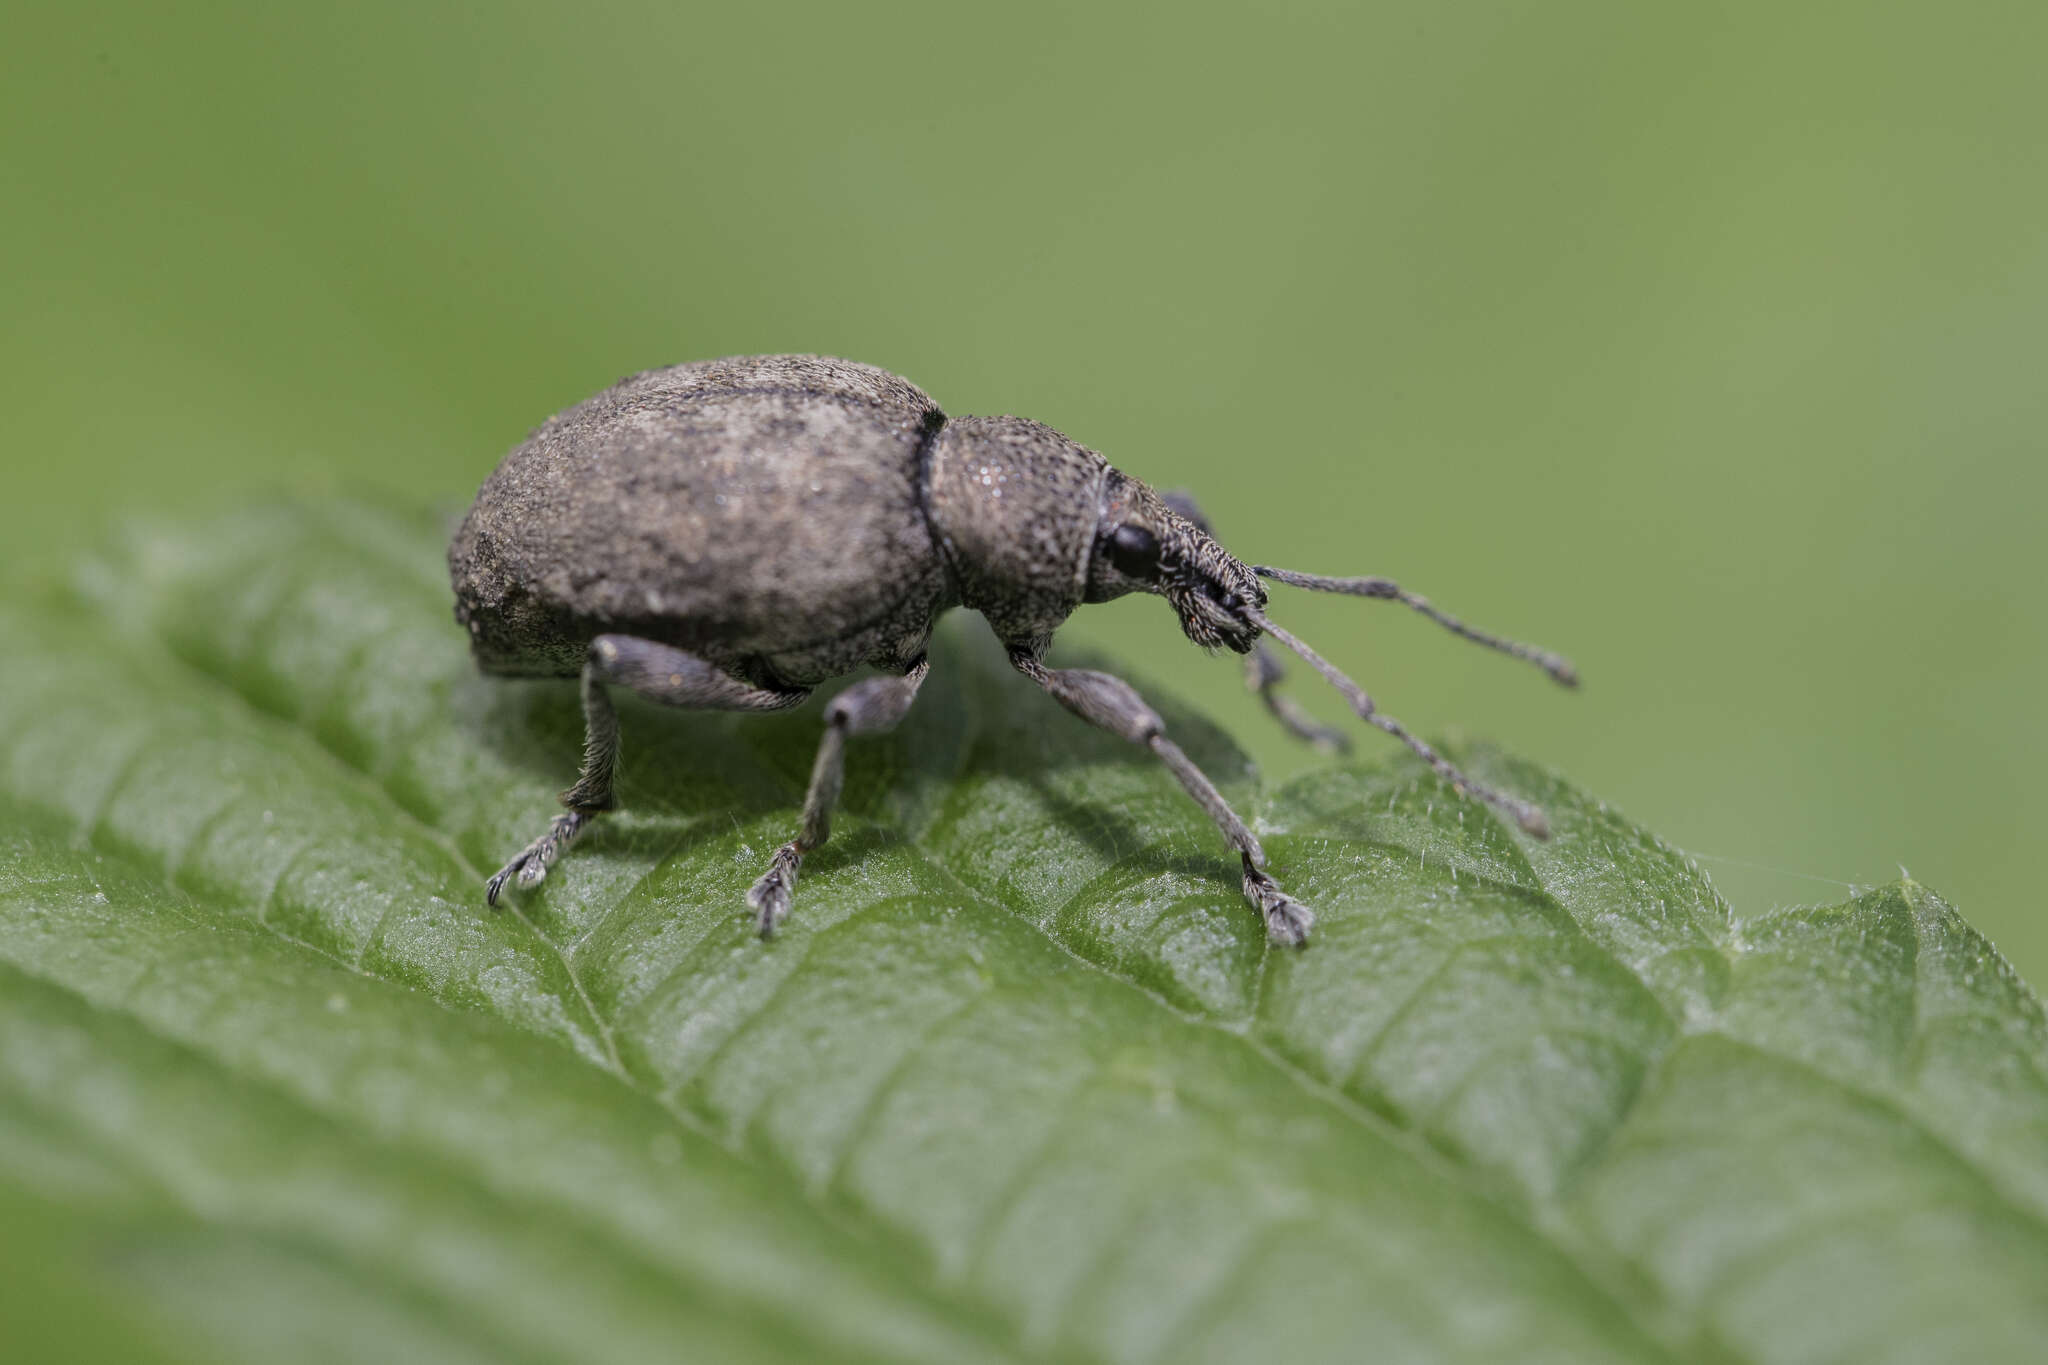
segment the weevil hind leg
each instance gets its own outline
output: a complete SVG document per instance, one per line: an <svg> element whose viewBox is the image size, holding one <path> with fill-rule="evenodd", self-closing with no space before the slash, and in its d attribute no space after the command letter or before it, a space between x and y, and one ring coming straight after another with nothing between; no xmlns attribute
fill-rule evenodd
<svg viewBox="0 0 2048 1365"><path fill-rule="evenodd" d="M1163 721L1130 685L1110 674L1084 669L1046 669L1036 647L1013 647L1010 654L1012 664L1069 710L1091 724L1149 749L1171 772L1241 856L1243 892L1263 921L1270 942L1287 947L1304 945L1315 918L1309 908L1286 894L1264 869L1265 857L1261 844L1199 767L1165 734Z"/></svg>
<svg viewBox="0 0 2048 1365"><path fill-rule="evenodd" d="M755 912L758 931L764 939L771 936L790 908L795 883L805 854L823 845L829 837L831 816L843 786L845 741L849 736L877 734L893 729L909 710L928 672L928 662L921 659L903 675L865 679L840 692L826 708L826 726L814 763L804 805L801 833L776 851L768 868L747 892L746 901Z"/></svg>
<svg viewBox="0 0 2048 1365"><path fill-rule="evenodd" d="M496 907L508 883L526 891L540 884L556 862L592 820L615 805L614 785L619 751L619 726L607 688L620 685L656 703L684 708L764 712L782 710L801 704L809 695L809 689L777 691L755 687L686 652L654 641L626 635L601 635L590 641L581 675L581 692L585 723L584 753L577 781L559 796L566 812L552 818L547 829L486 881L486 903Z"/></svg>

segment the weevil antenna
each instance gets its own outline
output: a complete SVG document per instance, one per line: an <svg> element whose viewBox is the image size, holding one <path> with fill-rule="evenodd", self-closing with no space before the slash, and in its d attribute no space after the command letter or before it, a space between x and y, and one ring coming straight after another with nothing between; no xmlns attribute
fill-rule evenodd
<svg viewBox="0 0 2048 1365"><path fill-rule="evenodd" d="M1312 648L1253 608L1245 611L1252 623L1300 657L1345 697L1357 716L1397 738L1461 793L1475 796L1511 815L1523 831L1541 840L1550 838L1548 819L1539 807L1473 780L1392 717L1380 711L1366 691Z"/></svg>
<svg viewBox="0 0 2048 1365"><path fill-rule="evenodd" d="M1577 687L1580 677L1570 661L1555 653L1478 630L1436 608L1424 597L1406 590L1390 580L1379 577L1333 577L1308 574L1270 566L1252 566L1255 574L1287 585L1322 592L1399 601L1461 637L1536 665L1565 687Z"/></svg>

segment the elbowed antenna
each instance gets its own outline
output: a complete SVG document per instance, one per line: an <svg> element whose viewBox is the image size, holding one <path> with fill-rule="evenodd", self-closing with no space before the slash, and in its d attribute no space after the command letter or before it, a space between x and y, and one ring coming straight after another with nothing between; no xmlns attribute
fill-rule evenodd
<svg viewBox="0 0 2048 1365"><path fill-rule="evenodd" d="M1254 574L1282 583L1310 590L1402 602L1457 635L1487 647L1535 664L1561 685L1576 688L1580 679L1574 666L1561 655L1480 631L1438 609L1421 595L1407 591L1388 579L1377 577L1332 577L1308 574L1270 566L1253 566Z"/></svg>
<svg viewBox="0 0 2048 1365"><path fill-rule="evenodd" d="M1254 609L1246 608L1246 614L1257 627L1298 655L1344 695L1357 716L1399 739L1461 793L1469 793L1511 814L1520 828L1534 838L1549 839L1550 829L1545 813L1535 805L1472 780L1394 718L1379 711L1369 694L1305 643ZM1273 571L1258 568L1259 573L1279 577Z"/></svg>

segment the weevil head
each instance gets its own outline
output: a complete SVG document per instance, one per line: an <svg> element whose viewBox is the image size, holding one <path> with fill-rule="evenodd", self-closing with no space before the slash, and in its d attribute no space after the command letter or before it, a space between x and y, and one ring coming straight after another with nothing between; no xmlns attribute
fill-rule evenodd
<svg viewBox="0 0 2048 1365"><path fill-rule="evenodd" d="M1259 633L1243 612L1266 603L1265 589L1251 570L1144 484L1114 469L1098 454L1039 423L1012 417L953 419L946 424L932 446L926 493L926 509L963 603L987 616L1000 637L1012 643L1044 640L1080 604L1107 601L1138 590L1161 595L1173 606L1187 635L1198 644L1247 652Z"/></svg>

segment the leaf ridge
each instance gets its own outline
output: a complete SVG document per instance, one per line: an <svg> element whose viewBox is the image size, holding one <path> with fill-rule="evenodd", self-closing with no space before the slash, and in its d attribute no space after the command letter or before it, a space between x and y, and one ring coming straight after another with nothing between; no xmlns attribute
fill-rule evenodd
<svg viewBox="0 0 2048 1365"><path fill-rule="evenodd" d="M1717 1030L1695 1037L1710 1037L1727 1047L1766 1058L1778 1066L1809 1076L1816 1090L1833 1090L1896 1122L1985 1192L2004 1193L1999 1177L1928 1124L1924 1118L1892 1091L1875 1089L1802 1058ZM2048 1245L2048 1216L2023 1199L2011 1198L1995 1201L2025 1223ZM1784 1128L1770 1127L1761 1130L1767 1134L1796 1129L1804 1121L1802 1115L1792 1114L1783 1117Z"/></svg>
<svg viewBox="0 0 2048 1365"><path fill-rule="evenodd" d="M234 1075L240 1085L258 1090L267 1104L290 1111L324 1130L338 1131L344 1144L404 1153L409 1162L424 1162L440 1174L434 1186L454 1185L471 1194L503 1198L506 1192L441 1153L412 1142L397 1142L337 1125L332 1116L297 1092L248 1067L235 1065L176 1033L165 1031L153 1018L127 1010L110 1011L66 985L37 973L21 972L44 988L75 1002L76 1008L98 1015L114 1014L165 1050L185 1054L206 1069ZM581 1239L594 1242L641 1271L670 1282L681 1279L695 1297L709 1297L697 1276L651 1258L646 1251L607 1225L552 1199L528 1204L551 1229L571 1230ZM217 1202L195 1201L194 1193L167 1182L162 1165L137 1160L135 1152L123 1152L118 1158L126 1172L160 1190L169 1202L201 1216L242 1222L247 1215ZM755 1299L754 1309L772 1313L781 1330L814 1340L808 1316L766 1297ZM357 1249L338 1242L327 1249L350 1264L374 1274L381 1262ZM13 964L0 964L0 975L22 970ZM479 1315L476 1309L464 1307L465 1320ZM494 1322L502 1315L486 1312L480 1316ZM69 1116L60 1110L53 1116L69 1123Z"/></svg>
<svg viewBox="0 0 2048 1365"><path fill-rule="evenodd" d="M298 708L290 715L264 707L229 680L173 649L162 651L185 670L245 708L264 723L281 725L310 743L358 791L373 798L401 822L430 841L475 886L485 880L452 838L437 826L422 820L399 801L386 785L325 742L305 720L306 708ZM625 1074L611 1026L596 1007L573 962L560 945L540 930L520 906L506 907L523 924L533 940L545 946L561 968L586 1016L590 1019L610 1070ZM383 937L390 917L398 908L398 898L389 898L358 948L355 964L358 968ZM270 905L287 876L283 873L272 883ZM306 854L311 844L294 854L288 866ZM232 809L232 799L222 809Z"/></svg>
<svg viewBox="0 0 2048 1365"><path fill-rule="evenodd" d="M958 999L930 1019L877 1081L862 1102L859 1113L843 1134L830 1168L819 1183L821 1191L834 1191L840 1187L848 1168L864 1145L873 1135L883 1111L912 1067L946 1028L982 1002L985 992Z"/></svg>
<svg viewBox="0 0 2048 1365"><path fill-rule="evenodd" d="M1255 1030L1237 1031L1212 1016L1185 1011L1143 983L1085 957L1031 918L987 899L957 875L943 860L930 860L964 894L1030 927L1055 949L1083 967L1121 985L1173 1017L1231 1039L1247 1047L1309 1097L1345 1115L1354 1124L1385 1137L1393 1136L1407 1151L1499 1209L1558 1257L1575 1277L1645 1338L1663 1341L1657 1326L1595 1273L1576 1249L1561 1241L1524 1207L1501 1198L1471 1178L1469 1169L1438 1152L1413 1126L1391 1122L1362 1106L1348 1093L1321 1083L1268 1046Z"/></svg>

